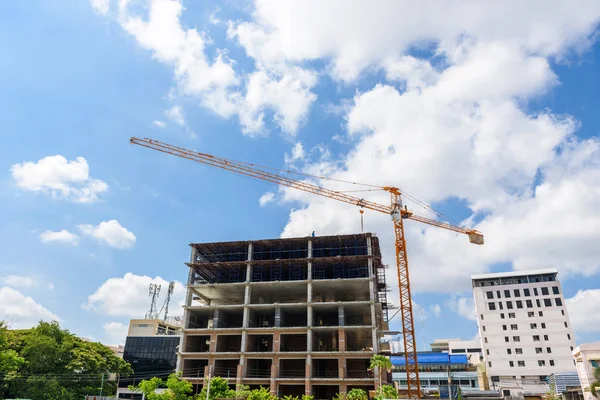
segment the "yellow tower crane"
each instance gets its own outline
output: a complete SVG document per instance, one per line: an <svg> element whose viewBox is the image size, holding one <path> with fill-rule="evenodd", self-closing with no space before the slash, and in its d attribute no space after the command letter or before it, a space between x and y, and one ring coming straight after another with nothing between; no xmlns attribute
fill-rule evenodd
<svg viewBox="0 0 600 400"><path fill-rule="evenodd" d="M402 205L402 193L397 187L387 186L365 185L389 192L391 197L391 205L385 205L365 200L340 191L332 190L309 183L272 173L258 167L254 164L236 161L190 150L147 138L142 139L131 137L130 143L191 160L200 163L303 191L390 215L394 226L396 258L400 304L400 313L402 320L404 352L406 362L408 398L421 398L417 353L407 254L403 220L408 219L467 235L471 243L481 245L485 242L483 236L479 231L455 226L451 224L419 216L414 214ZM338 182L353 183L338 180L330 179ZM329 179L324 177L316 177L320 179Z"/></svg>

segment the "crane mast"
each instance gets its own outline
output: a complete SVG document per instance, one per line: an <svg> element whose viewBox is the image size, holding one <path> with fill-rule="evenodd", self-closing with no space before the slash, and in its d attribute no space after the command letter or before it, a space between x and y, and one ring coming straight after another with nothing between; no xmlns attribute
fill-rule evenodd
<svg viewBox="0 0 600 400"><path fill-rule="evenodd" d="M483 235L477 231L456 226L443 222L415 215L410 211L402 206L402 193L398 188L386 186L377 188L389 192L391 196L391 202L389 206L369 201L338 191L325 188L303 181L293 179L258 168L253 164L240 162L190 150L147 138L142 139L131 137L130 143L233 172L322 196L346 203L384 213L390 215L394 226L396 262L397 267L400 304L400 312L402 320L404 352L406 364L408 398L421 398L420 386L412 304L409 271L403 220L410 219L433 226L468 235L470 242L479 245L484 243Z"/></svg>

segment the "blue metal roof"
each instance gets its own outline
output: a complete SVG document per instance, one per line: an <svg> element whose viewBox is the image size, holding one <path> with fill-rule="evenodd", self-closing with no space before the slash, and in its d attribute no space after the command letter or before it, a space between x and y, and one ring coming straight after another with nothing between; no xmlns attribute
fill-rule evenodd
<svg viewBox="0 0 600 400"><path fill-rule="evenodd" d="M417 353L417 360L419 364L440 364L444 365L451 364L468 364L467 354L460 354L454 355L446 353ZM396 366L402 366L406 365L406 361L404 356L391 356L390 358L393 365Z"/></svg>
<svg viewBox="0 0 600 400"><path fill-rule="evenodd" d="M567 386L572 387L580 387L580 382L577 371L573 372L567 372L557 373L551 374L548 378L548 382L550 385L554 385L556 394L561 394L567 392Z"/></svg>

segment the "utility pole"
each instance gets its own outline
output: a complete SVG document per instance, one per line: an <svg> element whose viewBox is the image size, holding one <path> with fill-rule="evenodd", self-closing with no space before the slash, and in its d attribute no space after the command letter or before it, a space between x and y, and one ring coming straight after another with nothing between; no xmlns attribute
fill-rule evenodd
<svg viewBox="0 0 600 400"><path fill-rule="evenodd" d="M104 376L104 371L102 374L102 378L100 392L99 396L102 397L103 390Z"/></svg>
<svg viewBox="0 0 600 400"><path fill-rule="evenodd" d="M447 383L448 389L448 395L449 400L452 399L451 386L451 377L450 366L450 362L447 367L447 371L448 379ZM449 363L450 361L450 356L448 356L449 358Z"/></svg>
<svg viewBox="0 0 600 400"><path fill-rule="evenodd" d="M208 380L207 389L206 400L209 400L210 384L212 372L212 366L209 366Z"/></svg>

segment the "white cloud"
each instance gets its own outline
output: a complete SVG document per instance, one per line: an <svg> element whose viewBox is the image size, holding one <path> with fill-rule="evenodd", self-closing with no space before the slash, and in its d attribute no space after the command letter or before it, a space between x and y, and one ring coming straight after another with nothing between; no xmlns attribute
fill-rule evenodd
<svg viewBox="0 0 600 400"><path fill-rule="evenodd" d="M33 278L25 276L8 275L4 277L0 277L0 283L15 288L24 288L22 289L32 288L38 286L38 281Z"/></svg>
<svg viewBox="0 0 600 400"><path fill-rule="evenodd" d="M272 192L265 192L259 199L259 204L262 208L263 207L274 200L275 196L276 195Z"/></svg>
<svg viewBox="0 0 600 400"><path fill-rule="evenodd" d="M448 308L462 317L469 320L476 321L476 313L473 299L470 297L461 297L453 296L447 303Z"/></svg>
<svg viewBox="0 0 600 400"><path fill-rule="evenodd" d="M106 15L108 12L110 8L110 0L90 0L94 12L100 15Z"/></svg>
<svg viewBox="0 0 600 400"><path fill-rule="evenodd" d="M85 225L79 225L79 229L86 235L91 236L97 239L101 242L109 246L119 249L132 248L136 241L135 235L124 227L116 220L102 221L99 225L95 226L87 224Z"/></svg>
<svg viewBox="0 0 600 400"><path fill-rule="evenodd" d="M37 303L30 297L24 295L20 292L14 289L7 287L0 287L0 319L6 321L11 329L22 329L29 328L37 324L40 320L49 321L60 321L60 318L41 305Z"/></svg>
<svg viewBox="0 0 600 400"><path fill-rule="evenodd" d="M181 108L178 106L173 106L173 107L165 111L165 116L167 117L176 123L181 126L183 126L186 124L185 121Z"/></svg>
<svg viewBox="0 0 600 400"><path fill-rule="evenodd" d="M54 231L46 230L40 234L40 238L41 242L46 243L59 243L64 244L77 245L79 240L78 236L64 229L60 231Z"/></svg>
<svg viewBox="0 0 600 400"><path fill-rule="evenodd" d="M430 309L433 314L435 317L439 317L441 314L441 306L438 304L436 304L432 306L431 305Z"/></svg>
<svg viewBox="0 0 600 400"><path fill-rule="evenodd" d="M161 285L160 297L157 302L159 309L163 304L169 283L161 277L152 278L148 276L136 275L131 273L127 273L121 278L111 278L106 281L92 294L88 298L88 302L81 307L87 310L92 310L106 315L136 318L143 318L150 308L150 300L148 296L148 290L150 283L155 283ZM175 288L169 308L171 316L181 315L182 311L179 307L183 304L183 300L185 293L185 288L180 282L176 282Z"/></svg>
<svg viewBox="0 0 600 400"><path fill-rule="evenodd" d="M596 25L600 11L600 6L593 0L577 2L576 6L559 1L545 2L522 2L517 0L494 4L457 1L447 1L442 4L391 0L379 2L377 8L364 1L331 0L325 3L317 0L298 1L256 0L252 21L232 23L230 29L249 55L262 65L276 66L284 62L298 62L324 59L328 61L330 74L336 79L352 82L366 68L382 66L392 59L399 58L413 48L426 49L431 45L446 50L465 40L493 43L499 41L518 44L528 52L546 55L561 53L568 45L585 41ZM343 18L339 17L343 9Z"/></svg>
<svg viewBox="0 0 600 400"><path fill-rule="evenodd" d="M156 121L153 121L153 124L158 127L160 128L164 128L166 127L166 123L162 121L158 120L154 120Z"/></svg>
<svg viewBox="0 0 600 400"><path fill-rule="evenodd" d="M291 155L290 155L286 152L284 155L284 161L287 165L292 164L297 161L302 160L305 156L306 155L303 147L301 143L302 142L297 142L292 149Z"/></svg>
<svg viewBox="0 0 600 400"><path fill-rule="evenodd" d="M108 190L108 185L101 180L93 179L89 176L89 166L84 157L78 157L73 162L60 155L55 156L48 156L36 162L27 162L12 165L10 169L18 187L23 189L47 194L57 199L62 199L80 203L92 203L98 200L98 195Z"/></svg>
<svg viewBox="0 0 600 400"><path fill-rule="evenodd" d="M600 316L598 312L600 309L600 289L591 289L589 290L580 290L572 297L566 300L569 315L572 326L576 333L586 333L591 332L595 333L600 332Z"/></svg>
<svg viewBox="0 0 600 400"><path fill-rule="evenodd" d="M124 344L128 331L128 326L120 322L113 321L103 324L103 328L111 343L118 344Z"/></svg>

